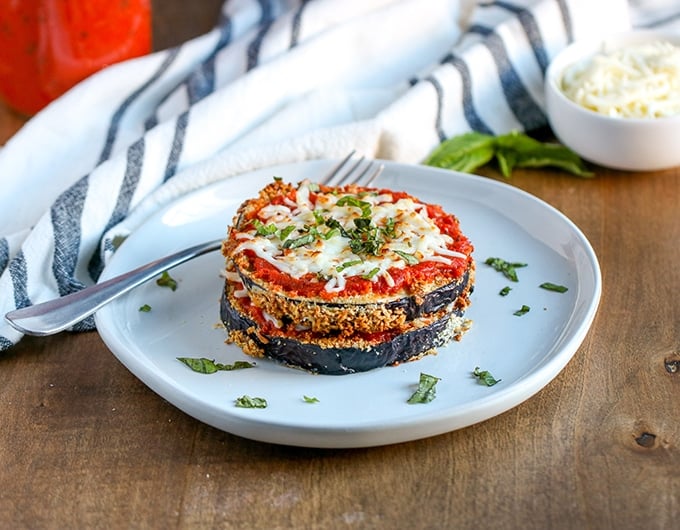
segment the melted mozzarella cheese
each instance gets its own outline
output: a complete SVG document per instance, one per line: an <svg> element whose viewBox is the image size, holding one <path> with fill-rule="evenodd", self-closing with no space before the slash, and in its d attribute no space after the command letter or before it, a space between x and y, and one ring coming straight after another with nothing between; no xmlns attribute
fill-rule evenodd
<svg viewBox="0 0 680 530"><path fill-rule="evenodd" d="M258 220L268 229L260 234L254 227L234 235L242 241L235 252L248 249L280 270L297 279L311 272L327 279L326 291L339 292L345 288L347 277L362 276L375 281L382 278L390 285L395 285L388 269L406 267L409 257L416 261L438 261L451 264L451 258L467 258L464 254L448 249L453 239L442 232L427 214L426 206L407 197L394 201L391 195L363 194L353 197L349 204L336 204L344 196L331 193L317 193L315 204L310 197L310 182L302 182L298 188L295 201L286 200L284 204L267 205L258 212ZM355 228L355 220L363 215L357 200L370 207L370 221L372 226L383 230L381 236L384 242L378 256L364 253L357 254L352 251L349 238L319 222L319 218L336 220L348 233ZM285 248L284 244L308 235L312 226L321 236L299 246Z"/></svg>
<svg viewBox="0 0 680 530"><path fill-rule="evenodd" d="M627 47L597 55L589 61L576 64L566 69L562 77L561 88L565 95L582 106L599 113L610 116L641 118L654 118L680 114L680 48L666 42L654 42Z"/></svg>

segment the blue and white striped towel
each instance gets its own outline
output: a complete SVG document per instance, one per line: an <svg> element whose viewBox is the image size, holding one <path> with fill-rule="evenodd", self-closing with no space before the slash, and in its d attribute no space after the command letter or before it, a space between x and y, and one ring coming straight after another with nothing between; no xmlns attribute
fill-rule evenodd
<svg viewBox="0 0 680 530"><path fill-rule="evenodd" d="M544 125L542 79L549 59L572 39L630 28L629 3L621 0L366 0L226 0L216 29L179 47L114 66L84 81L29 121L0 152L0 313L71 293L95 282L112 251L114 236L125 236L161 206L194 189L245 171L277 164L317 158L339 158L354 148L369 156L417 164L443 139L472 129L499 134L515 129L530 130ZM640 1L643 24L672 23L679 10L675 0ZM0 350L8 349L22 337L4 321L0 325ZM91 317L74 330L93 329Z"/></svg>

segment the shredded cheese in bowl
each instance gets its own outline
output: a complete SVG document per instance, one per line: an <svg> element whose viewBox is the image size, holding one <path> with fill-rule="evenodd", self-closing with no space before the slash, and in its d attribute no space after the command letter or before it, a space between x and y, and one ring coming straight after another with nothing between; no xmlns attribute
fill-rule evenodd
<svg viewBox="0 0 680 530"><path fill-rule="evenodd" d="M658 41L633 45L609 52L602 52L587 61L577 63L565 69L561 81L561 89L567 97L583 107L607 116L630 118L656 118L680 115L680 48L664 41Z"/></svg>

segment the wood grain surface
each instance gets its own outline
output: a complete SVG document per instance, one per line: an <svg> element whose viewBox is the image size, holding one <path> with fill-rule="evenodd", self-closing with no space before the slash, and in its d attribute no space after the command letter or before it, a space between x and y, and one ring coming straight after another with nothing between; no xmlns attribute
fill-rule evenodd
<svg viewBox="0 0 680 530"><path fill-rule="evenodd" d="M649 173L628 173L595 168L596 178L584 180L547 170L517 171L509 182L554 205L578 225L592 243L602 267L604 289L597 317L581 348L559 376L526 403L481 424L425 440L377 448L350 450L312 450L253 442L216 430L187 416L148 389L118 362L95 333L63 334L46 338L27 338L0 358L0 528L255 528L357 528L632 529L680 528L680 169ZM182 35L169 31L180 17L172 14L162 17L163 46L209 29L219 2L206 2L213 14L184 18ZM0 142L5 143L24 121L0 106ZM484 169L485 177L501 179L492 167Z"/></svg>

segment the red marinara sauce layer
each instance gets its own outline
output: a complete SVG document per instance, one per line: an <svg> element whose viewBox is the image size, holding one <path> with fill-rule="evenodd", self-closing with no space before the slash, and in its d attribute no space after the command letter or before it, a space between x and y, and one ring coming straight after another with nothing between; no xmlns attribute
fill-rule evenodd
<svg viewBox="0 0 680 530"><path fill-rule="evenodd" d="M394 282L391 286L382 278L375 281L358 276L351 276L346 279L346 285L341 293L329 292L325 289L326 280L313 274L307 274L299 278L292 277L250 250L243 251L249 262L248 273L253 279L258 280L269 289L279 290L284 294L295 297L318 298L329 300L355 296L378 295L382 296L399 295L419 295L431 290L433 284L441 286L460 279L471 269L473 246L469 239L461 232L459 220L452 214L445 212L440 205L424 203L406 192L383 189L363 188L352 186L342 188L343 192L349 189L354 193L369 192L392 195L394 203L401 199L410 199L426 206L428 215L441 232L451 237L452 243L447 246L449 250L464 254L467 258L457 257L450 257L450 263L423 261L403 268L393 267L388 270ZM254 199L241 221L243 225L256 218L259 210L268 204L279 205L295 199L295 190L274 197ZM321 185L318 192L325 193L337 191L332 188ZM318 194L310 193L310 201L315 204Z"/></svg>

